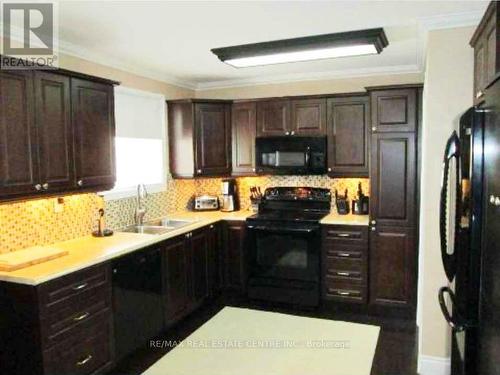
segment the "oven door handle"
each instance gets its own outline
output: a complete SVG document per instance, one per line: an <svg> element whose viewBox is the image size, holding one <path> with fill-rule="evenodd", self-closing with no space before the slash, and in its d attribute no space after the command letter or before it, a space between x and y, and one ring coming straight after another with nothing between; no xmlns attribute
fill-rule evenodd
<svg viewBox="0 0 500 375"><path fill-rule="evenodd" d="M266 226L260 225L247 225L247 228L253 230L265 231L270 232L281 232L300 233L304 233L309 234L315 232L319 230L319 228L303 228L281 227Z"/></svg>

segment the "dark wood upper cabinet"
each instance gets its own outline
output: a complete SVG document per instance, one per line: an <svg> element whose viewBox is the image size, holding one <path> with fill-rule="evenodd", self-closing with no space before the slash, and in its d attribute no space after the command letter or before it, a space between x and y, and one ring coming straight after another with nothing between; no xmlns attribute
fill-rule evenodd
<svg viewBox="0 0 500 375"><path fill-rule="evenodd" d="M291 100L291 135L314 136L324 136L326 133L326 122L327 116L326 99L318 98L320 99L313 98L315 99L307 99Z"/></svg>
<svg viewBox="0 0 500 375"><path fill-rule="evenodd" d="M286 99L272 99L274 100L262 101L257 102L257 136L261 137L270 136L281 136L290 135L291 128L290 117L291 115L290 100Z"/></svg>
<svg viewBox="0 0 500 375"><path fill-rule="evenodd" d="M471 40L470 44L474 49L474 100L476 104L482 102L484 94L486 88L499 77L500 73L500 18L499 6L497 1L492 1L484 15Z"/></svg>
<svg viewBox="0 0 500 375"><path fill-rule="evenodd" d="M73 122L75 135L74 139L75 151L75 164L76 178L78 186L85 188L100 186L109 188L113 186L115 181L115 153L114 140L115 134L113 86L95 82L72 78L71 82L72 98Z"/></svg>
<svg viewBox="0 0 500 375"><path fill-rule="evenodd" d="M34 118L33 91L33 71L0 71L0 199L16 195L34 193L40 188L36 145L36 131Z"/></svg>
<svg viewBox="0 0 500 375"><path fill-rule="evenodd" d="M231 134L230 109L227 104L203 103L196 103L195 108L196 158L196 175L211 176L228 175L231 171Z"/></svg>
<svg viewBox="0 0 500 375"><path fill-rule="evenodd" d="M226 101L181 100L168 102L168 122L170 171L174 177L183 178L191 178L197 176L228 176L231 172L231 123L230 102Z"/></svg>
<svg viewBox="0 0 500 375"><path fill-rule="evenodd" d="M328 124L327 128L328 140L328 174L332 176L340 176L367 177L369 172L368 168L369 156L368 151L370 120L370 108L368 96L351 96L349 97L337 97L328 100Z"/></svg>
<svg viewBox="0 0 500 375"><path fill-rule="evenodd" d="M413 228L397 227L381 227L377 226L377 231L370 231L370 304L375 305L406 308L410 311L414 310L416 285L416 255L413 234Z"/></svg>
<svg viewBox="0 0 500 375"><path fill-rule="evenodd" d="M372 115L371 124L373 132L412 132L416 130L417 118L417 101L418 89L414 88L402 88L400 89L377 90L371 92L371 111Z"/></svg>
<svg viewBox="0 0 500 375"><path fill-rule="evenodd" d="M36 124L38 135L38 152L40 163L40 176L39 180L44 190L55 191L67 190L75 187L75 180L73 150L73 129L71 116L70 77L40 71L36 71L35 76L35 92Z"/></svg>
<svg viewBox="0 0 500 375"><path fill-rule="evenodd" d="M255 175L255 148L256 126L256 102L240 102L238 103L233 103L231 120L232 124L232 174L236 176Z"/></svg>
<svg viewBox="0 0 500 375"><path fill-rule="evenodd" d="M371 219L376 221L377 227L381 225L402 226L412 227L415 222L415 214L416 166L415 133L374 133L371 139L371 192L370 209Z"/></svg>

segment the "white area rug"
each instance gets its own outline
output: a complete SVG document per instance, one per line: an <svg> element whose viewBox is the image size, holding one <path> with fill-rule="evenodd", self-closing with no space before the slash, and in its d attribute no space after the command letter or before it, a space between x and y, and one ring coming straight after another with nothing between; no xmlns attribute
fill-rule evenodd
<svg viewBox="0 0 500 375"><path fill-rule="evenodd" d="M229 307L226 307L146 371L142 375L369 375L370 373L380 328L376 326L295 316L284 314Z"/></svg>

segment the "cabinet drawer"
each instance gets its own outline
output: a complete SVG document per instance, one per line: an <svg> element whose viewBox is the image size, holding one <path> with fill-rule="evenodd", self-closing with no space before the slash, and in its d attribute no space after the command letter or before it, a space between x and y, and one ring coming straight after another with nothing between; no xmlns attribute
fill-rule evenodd
<svg viewBox="0 0 500 375"><path fill-rule="evenodd" d="M325 254L327 258L346 259L355 259L359 260L364 259L364 257L366 250L364 247L359 247L337 246L326 246L324 250L324 254Z"/></svg>
<svg viewBox="0 0 500 375"><path fill-rule="evenodd" d="M361 303L366 301L366 287L358 285L354 285L350 283L339 283L326 281L324 287L324 298L328 300L334 300L356 302Z"/></svg>
<svg viewBox="0 0 500 375"><path fill-rule="evenodd" d="M41 314L47 314L54 313L63 308L76 304L80 301L86 300L97 293L104 293L111 288L110 278L110 274L108 265L100 265L53 280L41 285L39 288L40 310Z"/></svg>
<svg viewBox="0 0 500 375"><path fill-rule="evenodd" d="M352 245L361 244L368 244L368 227L352 226L325 226L323 229L323 240L326 242L344 244L354 244Z"/></svg>
<svg viewBox="0 0 500 375"><path fill-rule="evenodd" d="M66 339L80 335L85 336L86 330L101 322L110 320L111 312L109 305L106 300L101 299L96 301L93 305L83 308L65 309L64 312L52 314L46 317L41 317L41 326L42 346L46 349L63 341Z"/></svg>
<svg viewBox="0 0 500 375"><path fill-rule="evenodd" d="M45 375L57 375L66 374L77 375L98 374L103 373L111 366L113 355L112 356L111 337L112 333L111 329L110 320L96 325L86 331L84 336L78 337L74 340L69 340L58 345L48 350L44 351L43 355Z"/></svg>
<svg viewBox="0 0 500 375"><path fill-rule="evenodd" d="M329 258L331 259L326 259L324 273L325 278L329 279L349 281L358 282L358 283L366 279L366 268L364 262L359 260L341 259L333 259Z"/></svg>

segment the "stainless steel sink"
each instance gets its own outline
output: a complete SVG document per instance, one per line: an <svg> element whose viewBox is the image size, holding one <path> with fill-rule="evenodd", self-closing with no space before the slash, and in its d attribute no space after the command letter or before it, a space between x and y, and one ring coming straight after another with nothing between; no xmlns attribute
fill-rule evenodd
<svg viewBox="0 0 500 375"><path fill-rule="evenodd" d="M189 225L195 222L196 221L187 220L175 219L163 218L145 223L145 225L149 226L153 226L166 228L171 230L180 228L184 226Z"/></svg>
<svg viewBox="0 0 500 375"><path fill-rule="evenodd" d="M124 232L146 234L155 234L160 235L191 224L197 220L187 220L175 219L163 218L147 222L143 225L132 225L125 228L120 231Z"/></svg>
<svg viewBox="0 0 500 375"><path fill-rule="evenodd" d="M158 226L140 225L133 225L125 228L120 231L123 232L133 233L146 234L154 234L158 235L166 233L170 231L171 229L163 227Z"/></svg>

